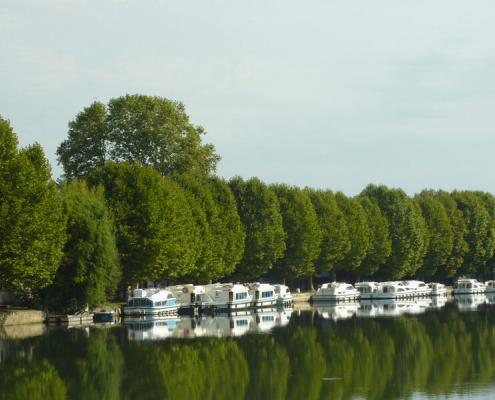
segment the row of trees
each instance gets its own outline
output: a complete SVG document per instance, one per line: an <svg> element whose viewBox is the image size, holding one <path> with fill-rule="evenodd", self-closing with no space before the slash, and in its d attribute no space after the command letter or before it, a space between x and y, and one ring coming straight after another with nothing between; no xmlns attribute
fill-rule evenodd
<svg viewBox="0 0 495 400"><path fill-rule="evenodd" d="M371 184L355 197L328 191L277 184L268 185L255 178L246 180L236 177L227 182L213 175L218 159L213 147L201 144L202 128L191 125L182 105L159 97L127 96L109 101L108 106L97 102L85 109L69 125L69 136L58 148L59 159L66 174L58 186L51 179L49 165L39 144L19 150L16 137L7 121L0 120L0 286L31 297L40 294L52 304L67 304L68 298L77 304L96 304L111 296L120 282L122 288L148 280L163 280L206 282L221 279L252 280L267 276L290 280L312 278L316 274L340 274L352 279L375 277L380 279L412 277L447 279L460 275L491 276L495 266L495 198L489 193L425 191L411 198L401 190Z"/></svg>
<svg viewBox="0 0 495 400"><path fill-rule="evenodd" d="M100 329L67 331L53 330L39 338L5 342L7 346L19 346L0 361L0 387L9 389L0 391L0 399L205 399L338 399L343 400L361 398L373 400L411 398L416 392L425 393L430 397L468 396L474 392L492 391L495 378L495 343L493 310L485 308L475 313L460 313L451 307L438 313L428 312L420 316L374 319L350 319L326 326L326 322L315 318L318 328L291 320L290 327L275 330L269 335L246 335L240 338L203 338L188 340L171 338L145 346L138 342L128 342L125 327L109 330Z"/></svg>

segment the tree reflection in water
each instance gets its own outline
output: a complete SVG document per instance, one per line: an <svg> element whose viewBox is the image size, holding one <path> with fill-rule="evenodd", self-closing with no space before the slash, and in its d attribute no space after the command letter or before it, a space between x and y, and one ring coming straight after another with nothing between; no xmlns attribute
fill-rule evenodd
<svg viewBox="0 0 495 400"><path fill-rule="evenodd" d="M183 339L171 338L154 341L131 341L124 328L76 330L53 329L38 338L2 341L2 348L11 348L0 365L0 399L137 399L269 399L351 399L357 397L376 400L406 398L419 391L426 398L487 388L495 394L495 306L484 305L476 312L460 312L452 306L418 315L405 315L387 318L352 318L322 323L311 310L293 318L288 326L273 329L270 334L250 333L240 337Z"/></svg>

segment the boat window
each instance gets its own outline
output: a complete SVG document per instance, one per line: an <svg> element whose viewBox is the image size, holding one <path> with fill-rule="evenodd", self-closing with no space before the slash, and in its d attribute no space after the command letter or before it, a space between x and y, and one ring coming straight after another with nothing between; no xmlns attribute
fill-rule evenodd
<svg viewBox="0 0 495 400"><path fill-rule="evenodd" d="M262 298L266 298L273 297L273 291L265 291L267 292L262 292Z"/></svg>
<svg viewBox="0 0 495 400"><path fill-rule="evenodd" d="M148 299L144 298L133 298L135 299L131 299L128 301L128 305L131 307L152 307L153 305L152 301Z"/></svg>
<svg viewBox="0 0 495 400"><path fill-rule="evenodd" d="M247 293L245 292L241 292L243 293L236 293L236 300L240 300L248 298L247 297Z"/></svg>

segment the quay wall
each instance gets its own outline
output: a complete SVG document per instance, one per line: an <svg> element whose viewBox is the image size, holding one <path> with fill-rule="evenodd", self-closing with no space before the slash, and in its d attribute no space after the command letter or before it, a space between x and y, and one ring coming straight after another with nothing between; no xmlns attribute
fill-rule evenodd
<svg viewBox="0 0 495 400"><path fill-rule="evenodd" d="M22 325L25 324L38 324L44 322L46 317L44 312L39 310L25 309L10 309L8 308L4 309L0 308L0 326Z"/></svg>

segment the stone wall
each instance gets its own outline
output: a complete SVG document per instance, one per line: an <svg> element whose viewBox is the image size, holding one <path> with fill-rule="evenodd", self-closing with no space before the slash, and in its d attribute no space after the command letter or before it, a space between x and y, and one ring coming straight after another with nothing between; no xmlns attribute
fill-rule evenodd
<svg viewBox="0 0 495 400"><path fill-rule="evenodd" d="M45 320L45 314L43 311L26 309L20 309L0 308L0 325L7 326L13 325L30 324L34 324L43 323Z"/></svg>

